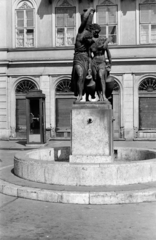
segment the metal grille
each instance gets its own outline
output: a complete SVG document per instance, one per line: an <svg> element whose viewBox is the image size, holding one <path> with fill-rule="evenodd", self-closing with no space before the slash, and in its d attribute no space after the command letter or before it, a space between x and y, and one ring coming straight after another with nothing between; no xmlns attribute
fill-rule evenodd
<svg viewBox="0 0 156 240"><path fill-rule="evenodd" d="M23 81L19 82L16 88L16 94L24 93L25 94L29 92L29 91L33 89L37 89L37 86L32 81L28 80L21 80Z"/></svg>
<svg viewBox="0 0 156 240"><path fill-rule="evenodd" d="M145 91L149 92L156 91L156 79L154 78L148 78L144 79L140 84L139 87L139 91Z"/></svg>
<svg viewBox="0 0 156 240"><path fill-rule="evenodd" d="M71 92L71 81L69 79L65 79L61 81L57 84L56 89L56 93L65 92Z"/></svg>

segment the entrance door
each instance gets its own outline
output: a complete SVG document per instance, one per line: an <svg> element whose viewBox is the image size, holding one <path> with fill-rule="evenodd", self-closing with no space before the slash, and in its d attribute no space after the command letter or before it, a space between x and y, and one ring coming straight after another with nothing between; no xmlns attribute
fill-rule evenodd
<svg viewBox="0 0 156 240"><path fill-rule="evenodd" d="M36 89L37 87L32 81L28 80L22 80L17 84L15 92L16 94L16 129L16 137L22 138L26 139L26 93L30 91L32 89Z"/></svg>

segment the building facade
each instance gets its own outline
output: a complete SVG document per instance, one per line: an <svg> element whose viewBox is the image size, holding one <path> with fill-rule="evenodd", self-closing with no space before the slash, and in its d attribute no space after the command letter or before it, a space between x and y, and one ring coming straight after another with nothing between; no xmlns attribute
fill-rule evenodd
<svg viewBox="0 0 156 240"><path fill-rule="evenodd" d="M46 96L46 128L47 138L52 137L60 137L65 138L70 137L70 113L73 102L75 98L70 89L75 37L81 21L81 14L83 10L91 6L96 10L94 16L93 22L98 23L101 27L101 36L111 37L111 42L109 46L112 57L112 67L111 74L115 79L115 85L113 93L114 131L114 138L126 140L151 140L156 139L156 0L92 0L88 1L76 0L0 0L0 28L1 32L0 37L0 139L19 138L25 138L26 124L26 114L25 99L27 92L31 89L40 89Z"/></svg>

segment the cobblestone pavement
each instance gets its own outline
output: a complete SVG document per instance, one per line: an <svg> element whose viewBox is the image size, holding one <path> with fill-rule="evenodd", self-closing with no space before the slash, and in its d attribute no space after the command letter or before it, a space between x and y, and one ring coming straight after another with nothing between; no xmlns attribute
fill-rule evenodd
<svg viewBox="0 0 156 240"><path fill-rule="evenodd" d="M48 239L53 240L156 240L156 203L129 204L119 205L88 205L56 204L23 199L18 199L14 197L4 196L1 196L0 210L1 232L0 240L44 240Z"/></svg>

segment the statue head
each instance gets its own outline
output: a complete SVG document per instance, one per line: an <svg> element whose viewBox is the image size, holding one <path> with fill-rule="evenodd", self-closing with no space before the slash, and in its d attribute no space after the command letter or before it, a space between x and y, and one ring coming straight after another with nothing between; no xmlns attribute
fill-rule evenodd
<svg viewBox="0 0 156 240"><path fill-rule="evenodd" d="M101 29L100 25L99 25L95 23L93 24L91 24L87 25L86 29L91 32L92 32L93 36L96 38L100 37L99 36L99 32L100 34Z"/></svg>

